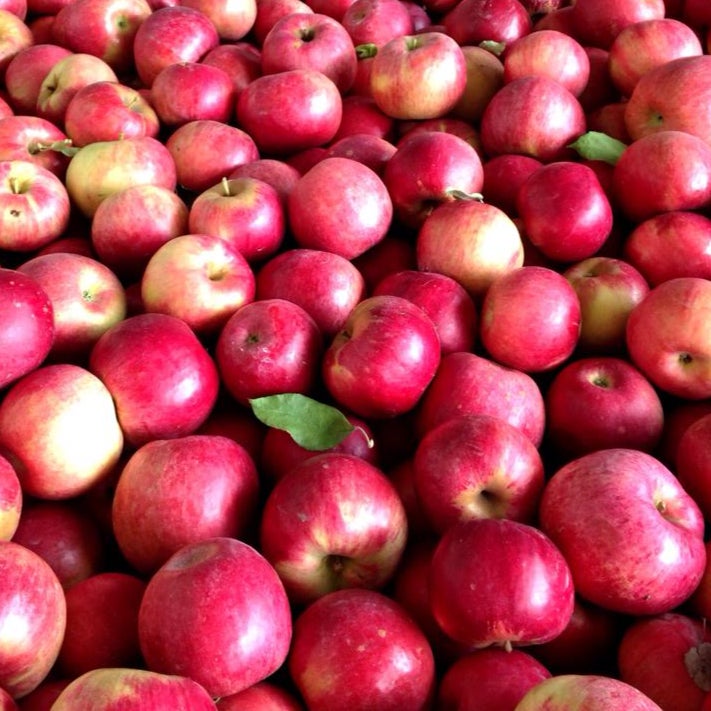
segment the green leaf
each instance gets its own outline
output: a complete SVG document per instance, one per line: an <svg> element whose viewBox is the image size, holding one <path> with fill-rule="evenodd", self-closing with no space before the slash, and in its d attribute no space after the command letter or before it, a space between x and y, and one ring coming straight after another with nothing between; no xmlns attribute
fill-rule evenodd
<svg viewBox="0 0 711 711"><path fill-rule="evenodd" d="M582 157L589 160L598 160L603 161L611 165L615 165L620 156L628 146L625 143L602 132L594 131L588 131L580 136L572 143L568 147L573 149Z"/></svg>
<svg viewBox="0 0 711 711"><path fill-rule="evenodd" d="M284 393L251 399L249 402L256 417L267 426L283 430L289 433L297 444L308 450L321 451L329 449L341 442L348 435L356 429L338 409L298 393Z"/></svg>

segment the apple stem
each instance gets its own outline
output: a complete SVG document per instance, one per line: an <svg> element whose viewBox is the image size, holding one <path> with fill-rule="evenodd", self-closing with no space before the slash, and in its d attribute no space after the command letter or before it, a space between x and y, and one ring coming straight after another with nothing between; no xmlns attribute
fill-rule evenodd
<svg viewBox="0 0 711 711"><path fill-rule="evenodd" d="M355 49L356 55L358 59L366 59L374 57L378 51L378 46L374 43L364 43L356 46Z"/></svg>
<svg viewBox="0 0 711 711"><path fill-rule="evenodd" d="M364 437L366 441L368 448L372 449L375 445L374 439L369 436L367 432L364 428L360 426L356 426L354 429L361 433Z"/></svg>
<svg viewBox="0 0 711 711"><path fill-rule="evenodd" d="M447 191L447 195L452 198L456 200L469 200L474 201L483 202L484 198L482 193L469 193L465 191L455 188Z"/></svg>
<svg viewBox="0 0 711 711"><path fill-rule="evenodd" d="M33 154L49 151L54 151L59 152L66 156L71 157L75 155L79 151L79 147L73 145L71 139L67 138L62 140L47 143L43 142L38 142L34 144L30 151Z"/></svg>
<svg viewBox="0 0 711 711"><path fill-rule="evenodd" d="M221 181L221 183L223 190L224 196L228 197L232 194L231 192L230 185L229 181L227 177L223 177Z"/></svg>

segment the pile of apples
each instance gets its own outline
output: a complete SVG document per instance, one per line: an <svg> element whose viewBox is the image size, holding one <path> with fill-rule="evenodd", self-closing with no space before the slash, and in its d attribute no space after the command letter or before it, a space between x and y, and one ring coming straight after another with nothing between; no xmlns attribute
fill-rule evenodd
<svg viewBox="0 0 711 711"><path fill-rule="evenodd" d="M711 553L705 527L711 520L711 2L698 0L0 0L0 710L272 710L711 711Z"/></svg>

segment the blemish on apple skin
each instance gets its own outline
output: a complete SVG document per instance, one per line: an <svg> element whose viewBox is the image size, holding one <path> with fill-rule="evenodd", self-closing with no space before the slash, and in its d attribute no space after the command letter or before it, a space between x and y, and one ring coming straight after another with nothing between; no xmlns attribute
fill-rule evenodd
<svg viewBox="0 0 711 711"><path fill-rule="evenodd" d="M386 630L381 628L380 630L379 628L377 633L379 637L384 638L387 636L387 632Z"/></svg>

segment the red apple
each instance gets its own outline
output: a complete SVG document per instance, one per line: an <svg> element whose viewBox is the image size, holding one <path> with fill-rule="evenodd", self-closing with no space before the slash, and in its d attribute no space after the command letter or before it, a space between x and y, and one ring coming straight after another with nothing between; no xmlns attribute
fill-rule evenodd
<svg viewBox="0 0 711 711"><path fill-rule="evenodd" d="M190 434L204 422L216 401L219 385L219 375L215 362L189 326L177 317L156 313L145 313L129 317L111 327L97 341L89 355L90 370L100 378L114 399L119 421L128 443L136 447L154 439L177 437Z"/></svg>
<svg viewBox="0 0 711 711"><path fill-rule="evenodd" d="M20 707L21 711L47 711L51 706L64 688L71 682L71 679L57 679L49 675L42 683L31 692L21 699L22 706Z"/></svg>
<svg viewBox="0 0 711 711"><path fill-rule="evenodd" d="M578 98L588 116L602 106L619 101L621 97L612 80L609 69L609 50L603 48L582 44L589 58L590 71L588 81ZM572 6L567 6L568 14Z"/></svg>
<svg viewBox="0 0 711 711"><path fill-rule="evenodd" d="M403 0L354 0L345 10L340 22L350 36L355 46L370 43L380 46L397 37L414 33L414 19Z"/></svg>
<svg viewBox="0 0 711 711"><path fill-rule="evenodd" d="M606 449L584 455L564 465L552 474L544 490L539 511L540 525L562 551L571 568L577 593L585 599L606 609L633 615L652 615L672 610L690 597L700 581L705 565L705 551L703 537L704 521L698 506L670 470L650 454L633 449Z"/></svg>
<svg viewBox="0 0 711 711"><path fill-rule="evenodd" d="M4 354L0 367L0 390L39 367L50 352L54 339L54 319L52 303L47 293L34 279L15 270L0 268L0 299L5 304L12 304L13 308L4 308L0 310L0 351Z"/></svg>
<svg viewBox="0 0 711 711"><path fill-rule="evenodd" d="M87 354L100 335L114 324L122 320L126 315L127 304L125 290L117 275L99 260L83 255L64 252L36 256L22 263L17 270L34 278L43 288L52 302L55 336L49 356L54 360L72 360L81 361Z"/></svg>
<svg viewBox="0 0 711 711"><path fill-rule="evenodd" d="M215 435L220 435L231 439L246 450L255 462L259 462L263 448L263 444L268 428L254 414L249 407L236 407L234 401L223 395L218 401L205 422L197 429L196 434Z"/></svg>
<svg viewBox="0 0 711 711"><path fill-rule="evenodd" d="M211 50L201 59L202 63L219 67L226 71L232 78L236 97L254 79L262 74L260 48L246 39L244 40L236 40L218 45ZM251 0L245 0L243 9L247 10ZM230 16L235 18L235 13ZM192 0L194 3L200 0ZM186 0L189 5L190 0Z"/></svg>
<svg viewBox="0 0 711 711"><path fill-rule="evenodd" d="M683 486L692 496L706 517L711 511L711 495L706 474L708 462L711 461L711 449L708 436L711 431L711 418L707 415L702 415L690 424L679 438L674 461L674 470Z"/></svg>
<svg viewBox="0 0 711 711"><path fill-rule="evenodd" d="M244 38L250 32L256 19L258 3L254 0L181 0L180 5L187 7L191 7L200 11L210 19L224 45L228 46Z"/></svg>
<svg viewBox="0 0 711 711"><path fill-rule="evenodd" d="M432 650L423 632L399 604L381 592L359 589L348 589L333 592L317 600L300 613L294 623L293 640L287 663L290 677L310 710L323 711L340 705L356 711L380 708L423 710L431 707L435 692L435 668Z"/></svg>
<svg viewBox="0 0 711 711"><path fill-rule="evenodd" d="M666 408L664 429L656 456L673 471L677 471L676 463L680 441L689 426L705 415L711 414L711 398L699 400L681 400L668 404Z"/></svg>
<svg viewBox="0 0 711 711"><path fill-rule="evenodd" d="M316 384L323 346L322 334L312 317L296 303L282 299L259 299L243 306L232 314L219 333L215 349L215 357L223 385L235 400L245 406L253 398L282 393L309 393Z"/></svg>
<svg viewBox="0 0 711 711"><path fill-rule="evenodd" d="M30 28L23 18L19 16L7 8L0 7L0 77L4 77L8 65L17 54L23 50L28 48L35 43L34 36Z"/></svg>
<svg viewBox="0 0 711 711"><path fill-rule="evenodd" d="M568 564L560 551L548 537L535 526L507 519L475 518L453 524L440 537L432 557L430 579L430 602L435 619L446 634L456 641L474 648L484 648L495 644L507 647L539 644L555 638L566 626L572 614L574 602L573 580Z"/></svg>
<svg viewBox="0 0 711 711"><path fill-rule="evenodd" d="M256 41L258 46L261 46L266 36L273 26L280 18L292 13L315 12L307 3L300 0L260 0L257 4L257 11L255 20L252 29L252 33Z"/></svg>
<svg viewBox="0 0 711 711"><path fill-rule="evenodd" d="M233 168L228 175L228 179L243 178L254 178L264 181L276 189L283 206L286 210L288 196L301 175L298 169L287 162L283 160L271 158L257 158L243 163Z"/></svg>
<svg viewBox="0 0 711 711"><path fill-rule="evenodd" d="M369 133L347 135L333 142L328 149L327 157L337 156L356 160L364 164L373 170L382 178L385 166L397 150L396 146L385 139Z"/></svg>
<svg viewBox="0 0 711 711"><path fill-rule="evenodd" d="M526 180L535 170L544 164L538 159L520 154L502 154L486 159L483 163L483 184L482 191L486 202L502 210L512 219L517 216L516 199L520 188Z"/></svg>
<svg viewBox="0 0 711 711"><path fill-rule="evenodd" d="M70 158L61 150L69 146L70 141L65 132L50 121L39 116L19 114L0 118L0 160L23 160L35 163L55 174L61 180L64 176Z"/></svg>
<svg viewBox="0 0 711 711"><path fill-rule="evenodd" d="M0 686L14 698L18 699L30 693L49 675L59 652L66 624L66 606L64 592L56 576L47 563L34 553L18 543L3 540L0 544L0 572L3 583L0 590Z"/></svg>
<svg viewBox="0 0 711 711"><path fill-rule="evenodd" d="M434 324L421 308L405 298L391 295L380 295L364 299L352 311L342 331L333 338L325 353L322 363L322 375L327 389L334 399L350 411L365 418L388 418L407 412L415 407L437 371L441 355L439 340Z"/></svg>
<svg viewBox="0 0 711 711"><path fill-rule="evenodd" d="M0 455L0 541L6 541L11 540L17 529L22 511L24 497L19 479L13 467L6 458Z"/></svg>
<svg viewBox="0 0 711 711"><path fill-rule="evenodd" d="M341 255L328 251L300 248L282 250L263 264L256 275L256 299L286 299L302 307L315 321L324 338L332 338L344 325L350 313L365 295L366 288L363 276L353 263ZM309 283L309 289L304 289L304 283Z"/></svg>
<svg viewBox="0 0 711 711"><path fill-rule="evenodd" d="M290 229L298 246L308 249L317 249L333 252L347 259L355 259L383 239L389 229L393 215L393 203L385 183L374 170L356 160L340 157L327 157L316 164L297 181L287 200L287 213ZM357 184L358 191L351 189Z"/></svg>
<svg viewBox="0 0 711 711"><path fill-rule="evenodd" d="M395 37L378 48L370 70L370 93L378 107L387 115L397 119L419 120L445 116L461 98L467 81L466 64L461 47L453 38L442 32L423 32Z"/></svg>
<svg viewBox="0 0 711 711"><path fill-rule="evenodd" d="M568 281L560 273L546 267L534 266L524 266L500 276L492 282L484 297L480 320L480 333L481 343L492 358L501 364L527 372L540 372L554 368L569 358L577 345L581 324L581 308L576 292Z"/></svg>
<svg viewBox="0 0 711 711"><path fill-rule="evenodd" d="M217 699L215 703L219 711L303 711L303 704L291 690L271 681L261 681L240 692Z"/></svg>
<svg viewBox="0 0 711 711"><path fill-rule="evenodd" d="M680 277L662 283L652 289L630 313L626 329L626 345L633 363L660 389L673 395L694 400L711 397L711 335L706 327L711 301L711 281L696 277Z"/></svg>
<svg viewBox="0 0 711 711"><path fill-rule="evenodd" d="M169 708L175 711L211 711L215 706L211 697L204 687L188 677L172 674L162 674L141 668L123 667L110 667L91 670L72 680L61 692L52 705L54 711L68 711L89 706L104 709L119 708L134 711L148 707L155 708Z"/></svg>
<svg viewBox="0 0 711 711"><path fill-rule="evenodd" d="M525 5L517 0L467 0L456 2L445 1L444 14L441 21L445 32L461 45L479 45L483 42L495 42L507 45L530 32L532 28L531 17ZM427 0L440 4L443 0Z"/></svg>
<svg viewBox="0 0 711 711"><path fill-rule="evenodd" d="M559 456L572 458L600 449L625 447L653 453L660 440L664 425L664 409L657 391L646 377L623 357L600 356L571 360L555 373L547 387L546 396L547 430L547 442Z"/></svg>
<svg viewBox="0 0 711 711"><path fill-rule="evenodd" d="M149 670L165 673L180 673L203 685L213 698L237 693L268 677L279 669L286 659L292 635L292 619L287 596L275 570L258 551L238 539L217 536L184 546L149 578L139 611L138 626L140 648Z"/></svg>

